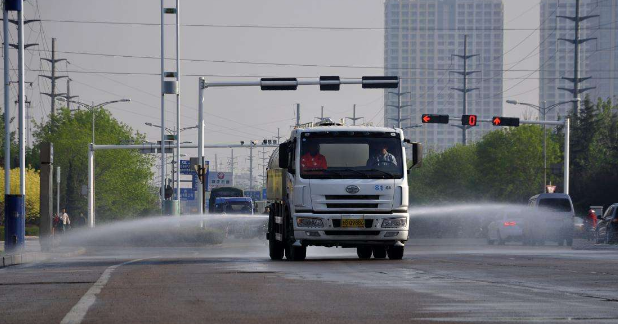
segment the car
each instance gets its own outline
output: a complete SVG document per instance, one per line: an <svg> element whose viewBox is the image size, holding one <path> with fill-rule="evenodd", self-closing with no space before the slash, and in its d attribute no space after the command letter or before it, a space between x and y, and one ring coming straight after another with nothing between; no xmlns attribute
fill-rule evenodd
<svg viewBox="0 0 618 324"><path fill-rule="evenodd" d="M603 216L599 218L595 231L596 243L603 243L612 244L617 243L618 239L618 203L614 203L607 209Z"/></svg>
<svg viewBox="0 0 618 324"><path fill-rule="evenodd" d="M529 206L532 210L529 228L540 234L535 234L536 238L538 244L543 244L546 240L556 242L562 246L566 242L567 246L572 246L573 240L574 217L575 217L572 201L568 194L560 193L544 193L533 196L529 200Z"/></svg>
<svg viewBox="0 0 618 324"><path fill-rule="evenodd" d="M488 235L487 243L492 246L495 242L499 245L503 245L507 242L512 241L520 241L527 245L531 243L530 237L525 217L524 210L520 209L516 209L512 210L508 210L501 213L498 218L489 223L487 230L487 237Z"/></svg>

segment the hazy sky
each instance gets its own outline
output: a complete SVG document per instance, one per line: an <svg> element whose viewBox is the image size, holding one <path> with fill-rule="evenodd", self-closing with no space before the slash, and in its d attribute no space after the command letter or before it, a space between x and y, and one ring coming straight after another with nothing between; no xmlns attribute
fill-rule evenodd
<svg viewBox="0 0 618 324"><path fill-rule="evenodd" d="M181 127L194 126L197 118L198 75L204 75L211 80L231 79L206 75L245 76L270 76L313 77L321 75L337 75L348 77L383 74L383 0L310 0L302 1L280 0L181 0L181 24L224 25L233 27L181 27L181 59L241 61L320 65L346 65L350 68L309 67L203 62L181 62L181 73L193 75L181 77ZM342 90L334 93L320 92L317 87L302 87L296 92L262 92L257 88L213 89L206 90L206 143L225 143L275 137L279 126L283 135L294 121L295 102L301 103L301 121L310 121L320 114L320 107L325 105L325 115L337 119L352 115L352 105L357 103L357 115L381 125L383 117L383 92L379 90L364 90L357 86L342 86ZM49 1L27 0L25 15L27 19L42 18L42 24L32 23L26 30L27 43L40 43L38 49L50 50L52 37L57 38L57 49L61 52L80 52L152 57L160 56L160 26L70 23L53 21L62 20L160 23L160 0L59 0ZM70 64L59 63L60 74L67 70L73 80L71 92L87 104L131 97L132 103L108 106L116 118L147 134L147 138L154 141L161 136L158 129L146 126L145 122L160 124L160 80L158 75L117 75L76 72L160 73L159 59L108 57L69 53L58 53L58 57L69 59ZM531 30L539 26L539 0L505 0L505 52L511 50L504 57L505 69L536 69L539 64L538 50L539 32ZM507 79L526 76L530 73L506 72L504 84L504 99L538 102L538 80ZM33 119L39 120L50 111L49 98L39 95L39 91L49 92L49 81L37 77L38 71L27 72L27 81L36 81L27 93L32 102ZM361 30L241 28L237 25L352 27L369 27L377 29ZM26 53L26 64L29 69L50 68L47 62L40 63L39 55L50 56L36 51ZM174 57L173 29L170 25L167 34L166 57ZM175 124L175 104L172 96L166 106L168 125ZM505 115L518 116L525 112L521 108L505 106ZM241 167L246 168L248 152L235 150ZM183 140L196 142L197 130L182 132ZM219 160L227 160L229 150L218 150ZM62 79L58 87L60 92L65 92L66 82ZM174 71L174 61L168 61L166 70ZM206 158L213 160L215 151L209 151ZM17 61L14 50L10 61L15 65ZM175 2L166 0L166 6L171 7ZM167 15L171 24L174 15ZM521 28L529 30L507 30Z"/></svg>

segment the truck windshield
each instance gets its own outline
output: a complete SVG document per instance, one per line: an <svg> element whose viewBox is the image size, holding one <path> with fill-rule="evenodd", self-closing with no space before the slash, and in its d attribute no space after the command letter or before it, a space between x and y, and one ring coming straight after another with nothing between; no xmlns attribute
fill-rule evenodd
<svg viewBox="0 0 618 324"><path fill-rule="evenodd" d="M217 203L215 207L215 212L219 213L236 214L252 214L252 206L251 202L247 201L229 201L225 202Z"/></svg>
<svg viewBox="0 0 618 324"><path fill-rule="evenodd" d="M300 162L300 174L302 178L311 179L335 179L339 178L348 179L387 179L402 178L404 165L402 158L402 148L401 141L397 133L347 132L312 133L301 133Z"/></svg>
<svg viewBox="0 0 618 324"><path fill-rule="evenodd" d="M567 199L559 199L553 198L555 199L544 199L540 200L538 206L545 209L556 212L571 212L571 204L569 200Z"/></svg>

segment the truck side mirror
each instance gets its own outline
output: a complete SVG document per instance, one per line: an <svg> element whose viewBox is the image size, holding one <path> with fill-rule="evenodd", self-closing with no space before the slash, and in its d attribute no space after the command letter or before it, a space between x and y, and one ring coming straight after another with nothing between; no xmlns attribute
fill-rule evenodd
<svg viewBox="0 0 618 324"><path fill-rule="evenodd" d="M287 169L289 165L289 147L288 143L283 143L279 145L279 161L278 163L280 168L285 169Z"/></svg>
<svg viewBox="0 0 618 324"><path fill-rule="evenodd" d="M422 148L422 144L420 143L413 142L412 145L412 164L409 166L408 171L412 168L418 168L422 166L422 161L423 155Z"/></svg>

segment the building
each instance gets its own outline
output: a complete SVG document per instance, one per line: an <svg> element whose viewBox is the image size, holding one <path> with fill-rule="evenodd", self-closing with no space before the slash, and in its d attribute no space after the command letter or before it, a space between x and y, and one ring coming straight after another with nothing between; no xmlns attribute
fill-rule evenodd
<svg viewBox="0 0 618 324"><path fill-rule="evenodd" d="M468 76L468 88L480 88L467 94L468 113L484 118L503 115L503 4L501 0L385 0L385 49L384 53L385 75L398 75L401 79L401 92L406 94L402 96L402 128L421 124L421 115L425 113L449 114L453 123L458 123L463 111L463 94L450 88L461 88L463 81L460 75L449 71L463 71L463 60L452 55L464 55L464 38L467 34L468 54L479 54L468 60L468 71L481 71ZM420 140L430 149L441 151L462 141L462 131L456 127L439 124L426 124L421 127L406 129L406 136L414 140ZM385 92L384 124L389 128L397 125L397 96L391 90ZM467 132L468 142L476 141L493 127L488 123L482 123Z"/></svg>
<svg viewBox="0 0 618 324"><path fill-rule="evenodd" d="M594 100L598 98L606 99L615 97L618 93L617 73L618 69L618 32L617 28L618 18L618 2L611 0L580 0L580 16L599 15L599 17L587 19L580 26L580 39L591 38L597 38L586 42L580 46L580 77L592 77L580 84L580 89L587 88L593 88L580 95L581 99L587 96ZM574 84L562 77L572 78L574 73L574 47L571 43L558 39L574 39L574 23L570 20L556 16L575 16L575 0L541 0L540 16L541 25L540 50L540 82L539 101L549 106L559 102L572 100L573 96L570 92L558 89L560 87L572 89ZM547 113L547 120L554 120L571 112L573 105L561 105Z"/></svg>

